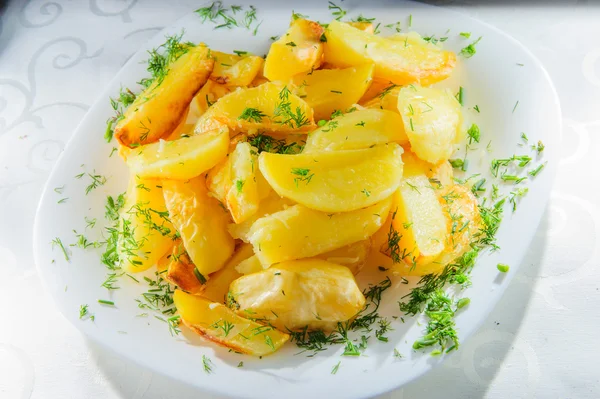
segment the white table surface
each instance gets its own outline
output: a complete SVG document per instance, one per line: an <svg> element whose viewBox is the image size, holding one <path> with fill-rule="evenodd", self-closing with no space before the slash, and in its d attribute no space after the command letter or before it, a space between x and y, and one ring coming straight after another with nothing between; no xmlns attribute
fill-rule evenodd
<svg viewBox="0 0 600 399"><path fill-rule="evenodd" d="M32 234L34 214L45 181L62 149L88 108L122 65L147 39L202 3L196 0L94 0L12 1L5 7L0 20L0 274L5 278L0 291L0 398L68 398L105 399L209 398L206 394L140 367L88 341L59 314L42 288L32 257ZM530 3L526 6L492 1L485 5L441 0L441 4L486 21L511 34L531 49L547 68L559 92L563 113L563 155L549 206L522 267L501 301L478 332L462 346L460 352L428 375L383 398L532 398L600 398L598 331L600 327L600 255L600 171L596 159L600 153L600 8L593 0Z"/></svg>

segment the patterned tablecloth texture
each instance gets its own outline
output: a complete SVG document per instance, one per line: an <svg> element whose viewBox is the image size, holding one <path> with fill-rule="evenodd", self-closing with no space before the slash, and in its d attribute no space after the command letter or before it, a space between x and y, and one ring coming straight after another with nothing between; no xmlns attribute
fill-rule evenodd
<svg viewBox="0 0 600 399"><path fill-rule="evenodd" d="M0 290L0 398L90 398L209 398L193 388L157 375L89 342L57 312L41 285L32 257L32 233L34 214L45 180L72 133L94 100L125 62L145 41L202 2L195 0L29 0L4 3L0 24L0 274L6 279ZM495 25L520 40L543 62L554 82L560 96L563 113L563 154L550 203L522 267L499 303L478 332L449 361L421 379L384 398L490 397L497 398L600 398L597 333L600 328L600 278L598 244L600 237L600 169L594 162L600 150L600 6L591 0L537 3L446 1L438 3Z"/></svg>

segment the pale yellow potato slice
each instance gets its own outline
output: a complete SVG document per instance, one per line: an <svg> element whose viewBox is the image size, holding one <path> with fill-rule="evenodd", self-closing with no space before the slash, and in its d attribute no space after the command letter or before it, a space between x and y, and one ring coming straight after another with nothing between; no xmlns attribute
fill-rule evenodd
<svg viewBox="0 0 600 399"><path fill-rule="evenodd" d="M408 139L404 131L402 119L397 113L380 109L364 109L344 114L334 119L318 129L308 134L303 153L339 150L348 150L369 148L375 145L393 142L403 145L408 144Z"/></svg>
<svg viewBox="0 0 600 399"><path fill-rule="evenodd" d="M388 198L369 207L354 211L334 214L312 210L300 205L296 205L257 220L252 226L247 236L248 241L253 244L254 251L263 265L271 265L283 261L311 257L366 239L376 232L386 220L390 209L392 199Z"/></svg>
<svg viewBox="0 0 600 399"><path fill-rule="evenodd" d="M394 40L371 34L351 26L346 23L335 20L328 25L325 33L327 40L324 46L325 62L340 67L359 65L370 62L375 63L375 77L401 85L416 83L428 85L444 79L448 77L456 64L456 55L452 52L443 50L439 48L407 39L406 41Z"/></svg>
<svg viewBox="0 0 600 399"><path fill-rule="evenodd" d="M348 212L369 206L390 196L399 186L402 175L402 147L395 143L390 143L366 149L341 151L320 152L292 155L261 153L259 157L259 168L263 175L277 193L309 208L326 212Z"/></svg>
<svg viewBox="0 0 600 399"><path fill-rule="evenodd" d="M180 235L186 250L190 258L203 278L208 279L209 274L215 272L221 268L232 254L234 249L234 241L227 231L227 225L230 221L227 213L214 198L209 197L205 184L204 176L187 181L166 180L162 181L164 197L171 221L176 228Z"/></svg>
<svg viewBox="0 0 600 399"><path fill-rule="evenodd" d="M154 178L186 180L196 177L213 167L227 155L229 144L228 126L222 125L218 129L199 135L185 137L172 141L161 141L136 148L131 151L127 158L127 164L133 173L143 178Z"/></svg>
<svg viewBox="0 0 600 399"><path fill-rule="evenodd" d="M355 66L343 69L325 69L312 71L308 74L303 74L297 75L291 80L296 88L295 92L305 100L314 110L314 118L317 120L326 119L330 119L332 113L336 110L346 110L359 101L370 85L372 80L374 68L374 64L364 64L366 65Z"/></svg>
<svg viewBox="0 0 600 399"><path fill-rule="evenodd" d="M261 272L246 275L234 281L231 285L228 297L228 305L242 315L249 314L258 319L265 320L282 331L308 329L334 330L339 322L343 322L353 317L364 307L365 299L350 270L346 267L318 259L307 259L281 263Z"/></svg>
<svg viewBox="0 0 600 399"><path fill-rule="evenodd" d="M290 338L288 334L278 331L272 327L262 325L239 316L224 305L196 296L188 294L180 290L176 290L173 297L175 305L184 324L192 330L206 339L219 345L241 353L257 356L265 356L275 352Z"/></svg>
<svg viewBox="0 0 600 399"><path fill-rule="evenodd" d="M371 244L370 239L365 239L348 245L316 256L318 258L329 262L338 264L347 267L354 275L358 274L364 265L367 257L370 252ZM255 273L264 270L271 265L263 265L258 257L254 255L239 263L235 270L244 275Z"/></svg>
<svg viewBox="0 0 600 399"><path fill-rule="evenodd" d="M241 88L222 97L205 112L199 119L194 131L198 134L214 128L215 121L228 125L233 133L261 130L265 131L286 133L299 131L303 132L313 130L315 126L312 109L304 100L293 94L287 86L273 83L266 83L259 86L245 89Z"/></svg>
<svg viewBox="0 0 600 399"><path fill-rule="evenodd" d="M299 18L291 22L290 27L287 32L271 45L264 64L264 76L271 81L280 80L287 80L297 74L314 70L320 66L323 53L323 43L319 40L324 30L319 23Z"/></svg>
<svg viewBox="0 0 600 399"><path fill-rule="evenodd" d="M255 273L261 271L265 269L256 255L254 255L237 264L236 270L243 275Z"/></svg>
<svg viewBox="0 0 600 399"><path fill-rule="evenodd" d="M120 232L117 244L117 250L121 266L128 272L141 272L155 265L164 254L172 248L173 243L172 238L176 232L167 215L167 211L160 182L153 180L141 179L131 173L129 185L125 196L126 200L120 214Z"/></svg>
<svg viewBox="0 0 600 399"><path fill-rule="evenodd" d="M229 210L235 223L240 223L245 221L257 212L260 200L259 196L257 180L258 168L258 154L255 148L251 147L249 143L245 142L239 142L229 157L231 170L231 185L226 196L226 203Z"/></svg>
<svg viewBox="0 0 600 399"><path fill-rule="evenodd" d="M416 270L419 266L429 264L444 251L447 237L447 228L445 216L436 194L427 176L422 174L411 176L405 176L396 194L397 209L392 218L392 224L384 251L396 263L406 263L409 269Z"/></svg>
<svg viewBox="0 0 600 399"><path fill-rule="evenodd" d="M382 90L378 92L376 96L365 102L361 103L365 108L374 109L379 109L391 111L399 115L398 106L398 96L402 87L388 83Z"/></svg>
<svg viewBox="0 0 600 399"><path fill-rule="evenodd" d="M245 242L249 242L248 234L249 234L251 228L255 221L263 217L285 209L290 206L294 205L295 203L287 198L281 197L274 192L260 202L257 212L245 221L239 224L228 224L228 231L234 238L243 240Z"/></svg>
<svg viewBox="0 0 600 399"><path fill-rule="evenodd" d="M348 267L351 272L356 276L364 266L371 249L371 242L370 238L365 240L359 241L351 244L328 252L317 256L317 257L326 261Z"/></svg>
<svg viewBox="0 0 600 399"><path fill-rule="evenodd" d="M422 160L435 164L448 160L455 150L454 146L461 138L462 116L460 104L449 90L422 87L413 85L400 89L397 106L403 120L405 131L407 135L413 152Z"/></svg>
<svg viewBox="0 0 600 399"><path fill-rule="evenodd" d="M242 262L254 255L253 249L250 244L244 244L238 247L234 254L220 270L210 275L208 280L202 293L202 296L214 302L225 303L227 293L228 293L231 282L242 276L237 270L237 266Z"/></svg>

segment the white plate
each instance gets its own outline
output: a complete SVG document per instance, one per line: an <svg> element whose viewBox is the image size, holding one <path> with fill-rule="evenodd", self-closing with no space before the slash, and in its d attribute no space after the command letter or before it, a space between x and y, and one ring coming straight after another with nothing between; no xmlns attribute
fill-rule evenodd
<svg viewBox="0 0 600 399"><path fill-rule="evenodd" d="M147 367L207 390L235 397L321 397L352 398L372 396L398 387L428 371L443 359L411 350L411 345L422 333L425 324L418 325L415 318L406 318L406 324L395 321L387 344L372 339L364 355L357 358L340 357L341 347L332 347L312 358L295 354L299 350L291 344L270 358L256 359L235 354L202 342L199 338L186 333L172 339L165 324L153 317L135 317L144 311L134 301L147 287L128 279L121 280L121 289L111 293L101 287L106 271L99 259L99 251L70 248L72 259L67 263L56 247L53 251L49 242L59 236L66 245L75 242L74 229L94 239L100 238L99 231L86 231L84 217L95 218L102 224L106 195L124 192L127 181L127 168L118 156L108 157L113 146L103 140L105 121L113 114L107 98L117 94L120 86L136 87L135 82L146 75L145 67L146 51L162 42L166 33L178 33L185 28L185 39L204 42L221 51L248 50L258 54L266 53L272 37L286 31L291 9L257 4L259 19L265 20L255 38L244 29L214 30L212 24L201 24L197 15L191 13L155 38L136 54L120 72L84 118L66 148L49 179L37 213L34 249L38 268L47 288L64 316L91 338ZM459 336L463 342L478 326L500 297L517 270L543 213L555 172L561 124L558 98L547 74L538 61L519 43L491 26L447 10L414 3L368 3L368 7L354 6L347 1L342 4L353 18L360 14L377 18L383 25L400 21L405 28L412 13L412 28L424 35L448 36L445 47L457 51L482 35L475 57L465 61L462 57L452 79L444 84L457 90L459 85L465 88L465 116L480 126L482 134L480 150L474 152L482 159L470 163L469 172L488 173L490 159L530 152L518 146L521 132L526 132L531 142L542 140L547 145L542 157L549 165L529 184L530 190L513 215L508 209L497 237L502 250L481 257L472 274L473 285L463 294L471 298L471 304L456 317ZM394 287L384 294L384 314L401 316L396 302L409 288L395 280ZM95 171L108 177L107 184L84 195L90 178L74 179L75 174ZM332 20L324 2L319 6L294 6L296 11L321 21ZM96 322L78 320L80 304L89 304ZM209 375L203 371L202 354L212 358L214 372ZM495 267L500 262L511 265L508 275L500 275ZM103 307L96 299L113 299L117 308ZM393 358L394 347L405 356L400 360ZM337 375L331 375L332 367L342 360ZM472 32L471 40L460 37L459 32ZM58 195L52 189L65 185L64 193ZM371 281L382 281L386 274L382 273ZM482 111L478 114L471 109L475 104ZM66 203L56 204L63 197L69 198ZM491 140L491 152L484 151ZM242 359L245 367L236 367Z"/></svg>

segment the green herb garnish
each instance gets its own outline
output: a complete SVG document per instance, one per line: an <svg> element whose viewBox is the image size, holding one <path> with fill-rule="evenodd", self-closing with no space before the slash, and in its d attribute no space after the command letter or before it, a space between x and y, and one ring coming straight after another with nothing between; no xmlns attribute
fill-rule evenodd
<svg viewBox="0 0 600 399"><path fill-rule="evenodd" d="M498 265L497 263L497 268L500 272L504 273L506 273L508 272L510 267L509 266L505 264L499 263Z"/></svg>
<svg viewBox="0 0 600 399"><path fill-rule="evenodd" d="M475 47L479 42L482 38L483 37L479 37L477 40L462 49L461 50L459 54L466 58L470 58L474 55L476 54L476 49Z"/></svg>

